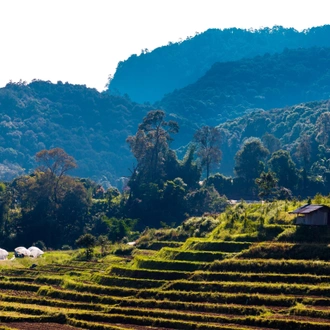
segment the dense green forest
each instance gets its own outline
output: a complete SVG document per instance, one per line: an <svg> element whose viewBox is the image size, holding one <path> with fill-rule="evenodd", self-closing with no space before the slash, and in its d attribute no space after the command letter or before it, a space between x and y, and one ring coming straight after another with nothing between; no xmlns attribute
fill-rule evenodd
<svg viewBox="0 0 330 330"><path fill-rule="evenodd" d="M328 126L329 118L329 100L299 104L291 107L275 109L268 111L257 111L231 121L228 121L218 126L222 134L222 147L223 157L221 165L221 172L233 175L234 163L235 165L234 156L247 139L254 137L261 139L264 145L268 148L271 153L283 148L288 151L294 161L300 168L304 168L308 171L313 171L315 175L324 176L329 169L327 160L329 155L329 130ZM307 149L307 153L305 156L303 148Z"/></svg>
<svg viewBox="0 0 330 330"><path fill-rule="evenodd" d="M279 54L258 56L251 59L245 59L233 62L217 63L201 78L195 83L165 96L157 105L167 112L175 114L182 129L182 140L181 144L190 139L194 129L202 125L217 125L226 121L243 115L257 109L268 110L274 108L279 108L303 102L328 99L330 95L330 48L308 48L310 49L287 50Z"/></svg>
<svg viewBox="0 0 330 330"><path fill-rule="evenodd" d="M167 119L165 111L157 110L149 111L138 126L135 134L127 136L126 142L136 161L126 185L122 191L112 187L106 189L92 180L68 176L68 172L78 168L75 159L60 148L39 151L35 156L37 166L31 174L18 176L14 180L0 184L0 243L11 246L32 241L54 248L75 244L79 236L87 233L97 236L106 235L111 241L134 238L134 230L142 231L145 227L173 226L190 217L200 216L206 213L218 213L224 210L228 203L228 199L291 199L329 193L330 167L328 162L330 146L329 128L330 122L329 101L304 104L285 109L258 112L217 127L204 126L195 132L193 139L183 158L179 159L170 145L180 128L177 122ZM228 177L218 172L220 162L233 163L234 177ZM231 151L233 159L227 160Z"/></svg>
<svg viewBox="0 0 330 330"><path fill-rule="evenodd" d="M211 29L176 43L169 42L167 46L160 47L150 52L146 49L142 51L140 55L132 55L127 60L119 62L115 73L109 82L110 93L123 95L128 94L131 99L138 102L154 102L161 99L164 95L194 82L205 74L215 62L235 61L244 58L248 58L269 53L281 52L286 48L294 49L303 47L307 48L315 46L324 47L330 47L329 35L330 27L326 26L317 27L299 32L292 28L285 28L278 26L256 30L246 30L234 28L221 30L217 29Z"/></svg>
<svg viewBox="0 0 330 330"><path fill-rule="evenodd" d="M80 85L75 85L59 82L55 84L43 81L34 81L29 84L21 83L10 83L5 87L0 89L0 158L1 180L10 180L20 174L30 172L36 165L34 158L35 153L43 149L58 147L62 148L76 159L78 167L72 174L84 177L89 177L102 182L106 185L121 185L116 181L121 177L129 174L128 168L132 167L132 159L125 141L126 137L132 134L141 118L149 111L151 107L134 103L124 97L112 96L107 93L100 93L96 90Z"/></svg>
<svg viewBox="0 0 330 330"><path fill-rule="evenodd" d="M111 241L117 241L129 236L133 229L143 230L147 226L157 227L179 223L189 216L197 216L207 212L220 212L226 205L226 199L212 186L201 186L199 183L204 162L210 166L209 155L201 152L206 147L196 134L197 145L188 150L183 160L179 160L169 144L173 135L177 133L179 128L176 122L166 120L165 112L158 110L148 112L135 134L127 137L127 141L137 163L132 172L127 185L122 192L115 188L104 189L101 185L89 179L83 179L69 176L68 172L73 171L77 166L75 159L60 148L39 151L35 156L35 161L38 165L31 174L18 176L14 180L0 184L0 244L10 246L17 244L27 244L32 241L48 247L59 248L65 245L73 245L79 236L88 233L97 236L106 235ZM218 154L217 158L213 157L211 162L218 161L221 154L219 149L215 152L216 146L208 146L206 151ZM193 158L196 150L202 161L200 166ZM200 131L201 136L209 134L215 135L214 130Z"/></svg>
<svg viewBox="0 0 330 330"><path fill-rule="evenodd" d="M82 177L89 177L106 185L124 187L122 183L136 164L124 139L132 134L144 115L150 110L160 108L165 110L169 118L178 122L180 129L172 144L172 148L179 149L192 141L195 131L203 125L214 126L257 109L272 109L307 101L325 99L329 98L330 92L329 68L330 48L312 48L308 49L287 50L279 54L259 56L251 59L216 64L197 82L164 97L162 101L153 106L134 103L126 97L114 96L81 86L61 83L53 84L49 82L35 81L29 84L19 83L11 83L0 90L1 165L1 179L10 180L16 176L30 171L35 167L34 154L45 148L61 147L76 159L78 166L72 174ZM221 169L226 175L232 175L234 165L233 158L241 141L240 139L229 147L225 143L223 148L224 159ZM261 137L252 121L243 138L251 136ZM226 130L226 140L235 141L234 127ZM177 152L181 159L186 149ZM283 121L282 126L292 125ZM278 132L278 138L282 138Z"/></svg>

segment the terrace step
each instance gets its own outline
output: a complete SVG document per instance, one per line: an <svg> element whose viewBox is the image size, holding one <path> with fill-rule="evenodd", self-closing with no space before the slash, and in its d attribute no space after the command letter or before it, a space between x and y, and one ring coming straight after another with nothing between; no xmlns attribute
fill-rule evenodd
<svg viewBox="0 0 330 330"><path fill-rule="evenodd" d="M21 291L32 291L36 292L40 289L40 285L32 284L34 283L20 282L15 282L3 281L4 280L0 281L0 289L18 290Z"/></svg>
<svg viewBox="0 0 330 330"><path fill-rule="evenodd" d="M41 309L45 306L50 306L54 308L61 308L78 310L103 311L108 311L111 306L119 306L122 308L141 308L170 310L197 312L196 311L207 313L218 313L221 311L230 311L231 314L240 314L244 311L247 311L249 315L258 315L267 311L278 310L278 307L272 306L264 307L266 306L250 306L234 304L221 304L199 303L190 303L177 301L144 299L136 299L131 297L127 298L113 298L113 305L107 304L83 303L67 301L67 300L52 299L40 297L33 297L29 298L18 296L7 295L1 294L0 298L2 302L16 304L18 303L22 306L40 306L37 308ZM279 307L282 309L285 307Z"/></svg>
<svg viewBox="0 0 330 330"><path fill-rule="evenodd" d="M164 280L138 279L134 278L120 277L110 276L98 274L96 274L92 276L92 281L98 284L106 286L123 287L139 289L148 288L158 288L165 284L167 282Z"/></svg>
<svg viewBox="0 0 330 330"><path fill-rule="evenodd" d="M149 241L147 242L139 243L137 246L138 248L148 250L159 250L164 247L181 247L184 243L185 242L169 241Z"/></svg>
<svg viewBox="0 0 330 330"><path fill-rule="evenodd" d="M289 283L312 284L317 284L330 283L330 276L324 275L319 275L296 273L290 274L268 273L242 272L218 271L220 272L200 271L198 270L194 272L175 271L165 270L140 269L117 266L113 266L110 270L109 276L123 277L132 279L169 280L178 280L203 281L211 282L216 281L237 281L277 283Z"/></svg>
<svg viewBox="0 0 330 330"><path fill-rule="evenodd" d="M192 273L188 280L195 281L206 281L210 282L215 281L233 281L241 282L245 281L252 282L282 283L286 283L315 284L319 284L330 283L330 276L323 275L303 274L290 274L268 273L256 273L234 272L209 272L197 271Z"/></svg>
<svg viewBox="0 0 330 330"><path fill-rule="evenodd" d="M191 272L167 270L158 270L138 268L131 268L120 266L112 266L109 273L112 276L118 276L130 278L136 278L162 280L167 280L188 279L191 274Z"/></svg>
<svg viewBox="0 0 330 330"><path fill-rule="evenodd" d="M134 263L137 268L152 269L157 269L179 271L188 271L192 272L198 270L205 269L207 264L211 265L211 263L191 261L186 261L170 260L172 261L161 259L152 259L139 256L134 258Z"/></svg>
<svg viewBox="0 0 330 330"><path fill-rule="evenodd" d="M263 242L252 245L248 250L242 251L239 255L240 258L248 258L277 259L306 260L315 260L330 261L330 247L328 244L312 243L296 243Z"/></svg>
<svg viewBox="0 0 330 330"><path fill-rule="evenodd" d="M190 238L182 245L182 249L185 250L207 251L220 252L240 252L245 249L248 249L254 242L244 242L230 241L216 240L202 239Z"/></svg>
<svg viewBox="0 0 330 330"><path fill-rule="evenodd" d="M110 314L106 315L102 314L93 314L92 317L95 322L100 322L123 323L140 326L151 326L154 328L160 328L189 329L221 330L248 330L257 329L261 330L261 328L252 327L248 325L238 324L234 322L230 322L230 317L225 317L221 318L222 323L209 322L207 321L202 323L200 322L183 320L174 318L170 315L168 315L168 318L155 317L126 314ZM91 315L84 313L77 313L75 314L70 314L69 317L78 320L90 321ZM172 314L177 318L177 315ZM182 314L186 316L188 314ZM262 329L267 330L263 327Z"/></svg>
<svg viewBox="0 0 330 330"><path fill-rule="evenodd" d="M322 261L303 260L269 259L246 259L232 258L219 261L215 261L209 265L208 270L215 272L227 271L236 272L243 272L266 273L297 274L301 273L306 274L322 275L329 276L330 274L330 262Z"/></svg>
<svg viewBox="0 0 330 330"><path fill-rule="evenodd" d="M262 317L256 316L239 316L228 314L221 314L185 313L171 311L170 313L166 311L158 310L146 310L132 309L118 313L118 310L113 309L114 313L93 313L93 315L86 313L69 313L68 316L80 320L84 320L88 321L93 320L96 322L107 322L116 323L121 322L149 326L164 326L173 328L186 329L196 328L197 324L203 329L233 329L232 324L235 328L246 329L256 328L295 329L328 330L329 323L322 321L317 323L312 319L305 320L295 319L289 316L282 315L278 315Z"/></svg>
<svg viewBox="0 0 330 330"><path fill-rule="evenodd" d="M306 294L330 297L330 285L321 285L323 286L314 285L273 283L253 282L219 282L191 281L179 280L177 281L169 282L162 287L162 290L169 290L193 292L218 292L231 293L235 292L250 293L277 294L302 295Z"/></svg>
<svg viewBox="0 0 330 330"><path fill-rule="evenodd" d="M162 248L156 256L158 258L166 260L174 260L187 261L208 262L212 262L216 260L222 260L225 258L233 257L236 253L224 252L214 252L204 251L184 250L172 248Z"/></svg>

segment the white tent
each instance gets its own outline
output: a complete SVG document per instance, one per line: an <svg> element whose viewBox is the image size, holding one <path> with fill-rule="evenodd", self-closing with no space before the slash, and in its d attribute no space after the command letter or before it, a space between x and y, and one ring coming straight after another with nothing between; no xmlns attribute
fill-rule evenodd
<svg viewBox="0 0 330 330"><path fill-rule="evenodd" d="M38 257L44 253L42 250L37 247L33 246L29 247L28 249L30 252L32 257L36 258L37 257Z"/></svg>
<svg viewBox="0 0 330 330"><path fill-rule="evenodd" d="M16 247L18 248L14 248L16 249L14 250L17 254L25 256L30 256L31 254L30 250L29 250L24 247Z"/></svg>
<svg viewBox="0 0 330 330"><path fill-rule="evenodd" d="M6 260L8 256L8 252L5 250L0 248L0 260Z"/></svg>

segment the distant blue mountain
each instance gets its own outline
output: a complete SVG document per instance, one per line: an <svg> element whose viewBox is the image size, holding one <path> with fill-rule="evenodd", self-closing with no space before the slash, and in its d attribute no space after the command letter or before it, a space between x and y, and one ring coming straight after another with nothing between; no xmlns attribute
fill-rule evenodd
<svg viewBox="0 0 330 330"><path fill-rule="evenodd" d="M330 47L330 25L324 25L299 32L292 28L285 28L278 26L256 30L246 30L234 28L221 30L217 29L210 29L205 32L177 43L170 43L166 46L160 47L150 52L144 52L139 55L133 55L126 60L118 63L117 69L114 76L109 85L109 92L121 95L127 94L133 100L140 103L147 102L152 103L161 99L164 95L194 82L205 74L215 62L235 61L244 58L249 58L267 53L281 52L286 48L292 49L301 47L306 48L314 46Z"/></svg>

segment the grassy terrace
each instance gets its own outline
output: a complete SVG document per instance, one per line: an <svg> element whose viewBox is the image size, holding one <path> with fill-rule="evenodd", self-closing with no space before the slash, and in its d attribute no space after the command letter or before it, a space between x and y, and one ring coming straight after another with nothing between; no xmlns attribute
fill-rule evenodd
<svg viewBox="0 0 330 330"><path fill-rule="evenodd" d="M167 248L149 259L139 256L128 265L72 262L68 264L52 263L45 265L40 264L35 270L24 267L2 267L0 275L0 322L9 325L14 322L43 323L49 322L72 325L79 328L92 329L122 329L149 326L172 329L328 329L330 322L330 314L323 306L330 306L330 277L328 273L330 262L298 259L249 259L239 255L221 260L202 262L172 260ZM268 272L275 267L281 272ZM139 268L143 265L153 265L148 268ZM247 272L247 267L255 271ZM250 245L254 250L257 245ZM167 267L159 267L165 263Z"/></svg>
<svg viewBox="0 0 330 330"><path fill-rule="evenodd" d="M231 213L225 213L223 222L205 238L190 238L185 242L161 241L158 245L154 242L148 248L156 252L149 255L136 250L132 259L111 256L92 262L75 261L70 252L47 252L42 259L5 261L0 263L0 329L17 329L20 322L35 324L52 323L71 326L75 329L106 329L117 330L158 328L163 330L184 329L243 329L255 330L280 329L330 329L330 274L329 247L324 236L319 243L302 241L298 239L282 242L283 237L302 237L292 231L289 218L281 218L282 209L292 207L283 203L276 205L276 212L269 205L246 206L245 212L238 210L238 223L232 224ZM261 240L255 230L260 224L260 213L264 218L266 228L263 233L269 240ZM37 267L30 270L31 263L37 263ZM282 220L274 223L274 217ZM230 241L230 233L234 239Z"/></svg>

